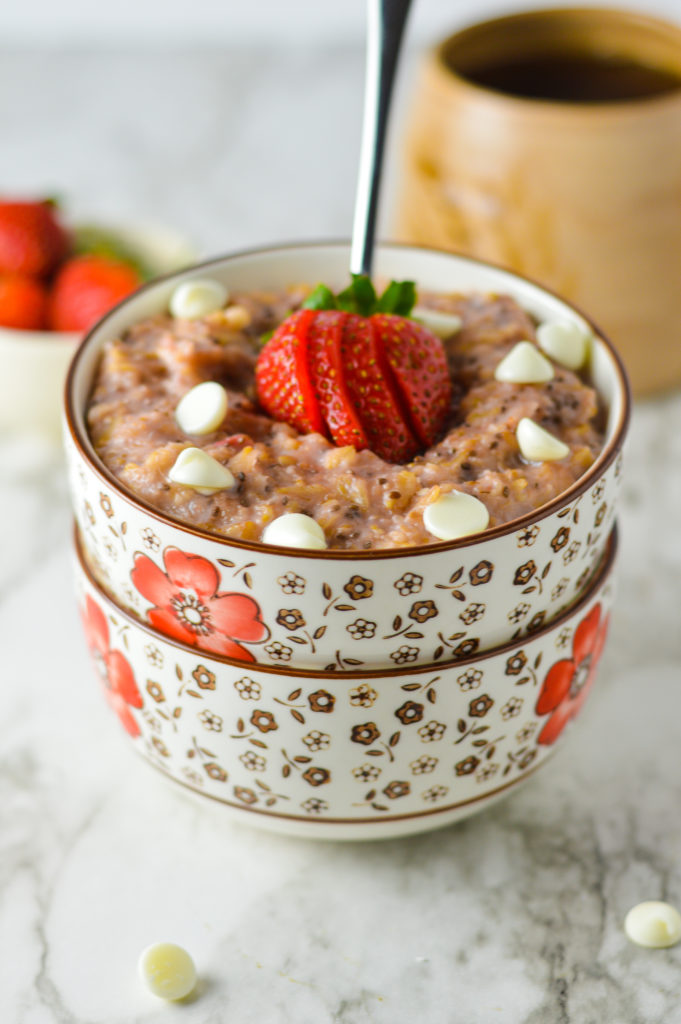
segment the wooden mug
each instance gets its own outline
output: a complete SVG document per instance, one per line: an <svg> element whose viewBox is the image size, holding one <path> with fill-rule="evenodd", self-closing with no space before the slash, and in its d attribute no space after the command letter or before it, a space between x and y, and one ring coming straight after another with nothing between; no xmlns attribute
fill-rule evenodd
<svg viewBox="0 0 681 1024"><path fill-rule="evenodd" d="M637 395L652 393L681 383L681 28L644 15L611 9L565 9L528 12L478 24L449 37L427 56L408 121L397 207L397 235L404 241L460 251L501 263L550 287L584 308L620 348Z"/></svg>

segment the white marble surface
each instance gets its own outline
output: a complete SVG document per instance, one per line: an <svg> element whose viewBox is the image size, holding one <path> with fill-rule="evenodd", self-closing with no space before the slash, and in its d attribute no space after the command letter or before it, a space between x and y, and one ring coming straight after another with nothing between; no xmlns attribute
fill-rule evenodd
<svg viewBox="0 0 681 1024"><path fill-rule="evenodd" d="M640 900L664 898L681 906L681 537L681 394L635 410L622 512L620 593L599 684L561 752L521 791L494 809L457 827L408 840L362 845L317 844L269 836L226 823L218 807L204 807L135 759L101 698L86 656L71 595L68 508L59 459L26 438L0 437L0 644L3 705L0 715L0 1021L4 1024L248 1024L676 1024L681 1021L681 948L653 952L630 946L621 929L626 910ZM3 55L0 61L0 180L4 189L60 189L77 208L164 221L191 234L206 253L283 237L345 234L351 214L362 54L339 49L283 56L256 50L207 54ZM157 938L180 942L193 953L203 981L194 1001L167 1007L145 992L136 978L136 956Z"/></svg>

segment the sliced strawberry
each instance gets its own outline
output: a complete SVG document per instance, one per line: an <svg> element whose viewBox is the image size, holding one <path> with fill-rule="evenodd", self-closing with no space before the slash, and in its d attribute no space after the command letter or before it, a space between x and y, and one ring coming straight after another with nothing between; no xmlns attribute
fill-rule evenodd
<svg viewBox="0 0 681 1024"><path fill-rule="evenodd" d="M378 345L382 347L408 411L415 434L425 446L435 442L442 431L450 410L452 388L443 345L439 339L419 324L395 315L378 313L370 318Z"/></svg>
<svg viewBox="0 0 681 1024"><path fill-rule="evenodd" d="M308 354L312 380L324 419L336 444L340 446L352 445L359 450L369 446L368 439L346 385L341 346L344 326L350 314L340 311L320 311L315 314L309 333Z"/></svg>
<svg viewBox="0 0 681 1024"><path fill-rule="evenodd" d="M347 390L351 401L358 412L372 451L388 461L403 462L409 460L418 452L419 446L410 429L406 415L402 412L400 397L382 348L377 344L374 325L370 319L353 314L348 314L344 326L341 343L341 356Z"/></svg>
<svg viewBox="0 0 681 1024"><path fill-rule="evenodd" d="M293 314L282 323L261 351L256 368L256 381L259 401L263 408L275 419L288 423L303 433L316 432L326 434L321 412L312 383L308 361L309 326L317 315L314 310L304 309Z"/></svg>

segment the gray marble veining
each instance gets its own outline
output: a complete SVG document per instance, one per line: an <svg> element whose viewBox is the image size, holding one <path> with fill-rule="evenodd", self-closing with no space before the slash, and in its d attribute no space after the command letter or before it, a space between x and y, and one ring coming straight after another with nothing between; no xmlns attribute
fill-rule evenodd
<svg viewBox="0 0 681 1024"><path fill-rule="evenodd" d="M621 927L625 912L639 900L662 898L681 905L681 537L681 395L637 407L627 457L618 599L600 681L585 711L552 763L505 803L456 827L403 841L335 846L269 836L225 822L219 807L205 807L136 760L115 728L91 674L71 596L68 510L60 463L54 453L26 440L0 437L0 503L3 537L0 565L0 636L2 696L0 719L0 1023L5 1024L247 1024L680 1024L681 948L652 952L629 945ZM98 56L5 54L0 64L0 182L11 190L63 189L74 208L173 224L208 252L300 235L347 234L352 209L362 54L353 49L314 53L245 51L203 54L113 53ZM159 938L173 939L193 952L203 980L196 998L184 1006L164 1006L142 990L134 967L141 948Z"/></svg>

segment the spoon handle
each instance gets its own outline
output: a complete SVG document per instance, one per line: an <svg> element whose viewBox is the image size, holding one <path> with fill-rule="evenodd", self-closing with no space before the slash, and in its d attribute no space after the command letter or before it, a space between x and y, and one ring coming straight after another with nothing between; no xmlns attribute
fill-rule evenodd
<svg viewBox="0 0 681 1024"><path fill-rule="evenodd" d="M353 274L371 274L381 172L385 137L395 72L402 38L410 6L412 0L368 0L368 23L364 111L350 263L350 269Z"/></svg>

